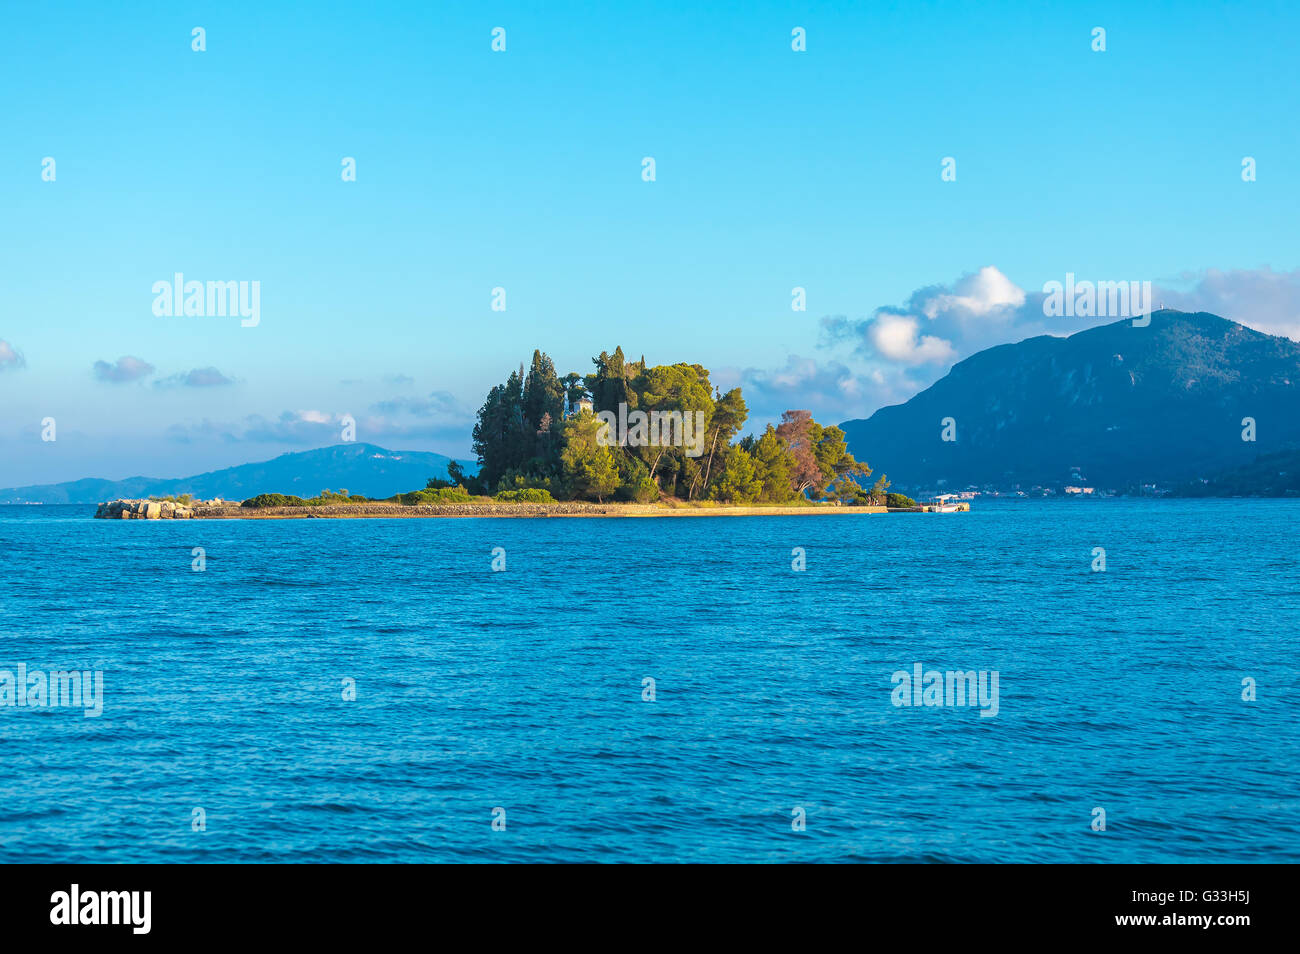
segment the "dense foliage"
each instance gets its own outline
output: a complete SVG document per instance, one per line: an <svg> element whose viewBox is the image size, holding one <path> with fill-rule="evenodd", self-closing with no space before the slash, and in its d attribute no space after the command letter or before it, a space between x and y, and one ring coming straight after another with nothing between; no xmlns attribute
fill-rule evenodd
<svg viewBox="0 0 1300 954"><path fill-rule="evenodd" d="M527 488L523 489L507 490L498 493L494 498L499 502L534 503L555 503L556 501L549 491L539 488Z"/></svg>
<svg viewBox="0 0 1300 954"><path fill-rule="evenodd" d="M472 496L464 486L454 486L432 487L417 491L401 494L388 500L408 505L458 503L467 503L472 500Z"/></svg>
<svg viewBox="0 0 1300 954"><path fill-rule="evenodd" d="M326 489L316 497L304 499L300 497L275 493L257 495L242 502L241 506L247 508L288 507L313 507L361 504L375 502L372 498L357 494L350 494L346 489L336 492ZM473 500L473 496L462 486L449 484L445 481L429 480L430 486L422 490L405 493L385 498L385 502L401 503L407 505L453 503L466 503Z"/></svg>
<svg viewBox="0 0 1300 954"><path fill-rule="evenodd" d="M306 501L302 498L295 496L276 493L261 494L242 501L241 508L258 508L292 506L306 506Z"/></svg>
<svg viewBox="0 0 1300 954"><path fill-rule="evenodd" d="M472 437L480 465L477 490L498 494L537 489L559 499L650 501L663 498L749 503L792 504L827 498L853 502L883 502L885 481L865 492L854 479L872 472L849 454L842 429L817 423L806 410L786 410L778 426L769 425L761 435L736 440L749 414L739 387L722 394L710 383L708 370L697 364L647 365L644 359L629 362L620 348L593 358L594 373L558 375L552 359L536 350L526 371L523 365L490 391L478 414ZM615 431L597 417L603 412L618 416L633 412L656 413L688 422L685 438L662 442L631 439L626 428Z"/></svg>

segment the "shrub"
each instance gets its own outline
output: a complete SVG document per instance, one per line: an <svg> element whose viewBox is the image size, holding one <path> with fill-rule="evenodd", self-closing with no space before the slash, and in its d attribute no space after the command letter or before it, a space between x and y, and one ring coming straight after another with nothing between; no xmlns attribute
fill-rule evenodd
<svg viewBox="0 0 1300 954"><path fill-rule="evenodd" d="M495 499L500 502L535 503L555 503L556 501L550 491L540 488L524 488L520 489L504 490L496 494Z"/></svg>
<svg viewBox="0 0 1300 954"><path fill-rule="evenodd" d="M271 494L261 494L243 501L240 507L249 508L277 507L290 506L306 506L306 501L296 496L273 493Z"/></svg>
<svg viewBox="0 0 1300 954"><path fill-rule="evenodd" d="M917 506L916 502L912 499L902 494L891 492L886 495L886 506L890 508L911 508Z"/></svg>
<svg viewBox="0 0 1300 954"><path fill-rule="evenodd" d="M394 499L405 505L459 503L471 503L472 497L464 487L458 486L449 487L420 490L397 495Z"/></svg>

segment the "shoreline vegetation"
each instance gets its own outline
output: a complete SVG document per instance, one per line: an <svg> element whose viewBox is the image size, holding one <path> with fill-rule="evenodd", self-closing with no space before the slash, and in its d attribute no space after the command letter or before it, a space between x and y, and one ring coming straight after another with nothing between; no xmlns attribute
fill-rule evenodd
<svg viewBox="0 0 1300 954"><path fill-rule="evenodd" d="M267 505L250 507L235 501L195 501L181 514L177 509L165 514L160 502L123 500L101 504L95 517L110 519L266 519L466 518L483 517L533 518L542 517L609 518L639 518L709 516L790 516L828 514L872 514L924 512L936 509L931 503L902 507L865 505L847 506L835 503L729 505L708 501L690 502L675 500L646 503L625 502L553 501L549 503L512 502L483 497L463 502L406 504L389 500L305 505ZM969 504L960 504L956 509L969 510Z"/></svg>
<svg viewBox="0 0 1300 954"><path fill-rule="evenodd" d="M890 481L883 474L868 484L873 469L849 453L843 429L817 423L808 410L786 410L778 425L769 424L761 434L739 436L749 413L739 386L723 394L709 381L709 371L698 364L648 365L644 359L629 362L620 348L592 359L594 373L558 375L550 356L534 350L530 368L520 367L488 392L473 428L473 448L480 467L470 475L454 460L447 465L447 477L430 477L425 487L379 500L327 489L312 499L265 492L239 502L192 500L187 496L146 501L119 500L101 504L96 516L110 519L467 516L609 516L754 515L851 512L874 513L935 509L889 491Z"/></svg>

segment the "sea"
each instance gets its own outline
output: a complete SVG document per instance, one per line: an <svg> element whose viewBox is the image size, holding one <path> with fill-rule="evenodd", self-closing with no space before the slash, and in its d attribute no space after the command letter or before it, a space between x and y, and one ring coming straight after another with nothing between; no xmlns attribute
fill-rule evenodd
<svg viewBox="0 0 1300 954"><path fill-rule="evenodd" d="M92 506L0 506L0 862L1294 862L1300 859L1300 586L1300 500L1017 500L980 498L969 513L593 519L588 518L95 521ZM80 700L52 673L86 673Z"/></svg>

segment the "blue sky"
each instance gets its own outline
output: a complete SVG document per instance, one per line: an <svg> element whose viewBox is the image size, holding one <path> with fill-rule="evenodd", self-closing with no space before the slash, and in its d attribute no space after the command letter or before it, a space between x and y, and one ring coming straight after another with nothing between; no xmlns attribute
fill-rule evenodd
<svg viewBox="0 0 1300 954"><path fill-rule="evenodd" d="M590 371L591 356L617 345L652 362L699 361L721 385L743 385L756 423L798 406L829 422L864 416L933 382L957 359L991 343L1076 327L1043 321L1034 294L1068 272L1096 280L1152 280L1168 303L1209 309L1273 332L1300 336L1300 147L1295 119L1300 10L1290 4L1136 4L578 4L34 4L5 6L0 22L0 486L100 476L178 476L337 441L339 415L354 415L360 441L467 456L472 415L487 389L540 347L564 370ZM188 279L260 281L260 324L245 328L237 319L154 316L152 284L179 271ZM807 288L807 312L790 310L792 287ZM342 157L356 158L357 181L340 181ZM882 348L881 315L903 334ZM941 181L941 159L956 158L957 181ZM56 418L57 441L39 440L44 417ZM1244 156L1257 160L1257 181L1242 182ZM792 28L806 29L807 51L791 50ZM642 181L642 157L655 157L656 181ZM506 52L490 50L496 26L506 28ZM490 309L496 286L506 288L507 311ZM191 50L193 27L206 30L206 51ZM56 181L42 181L43 158L56 159ZM1096 26L1106 28L1106 52L1091 49Z"/></svg>

